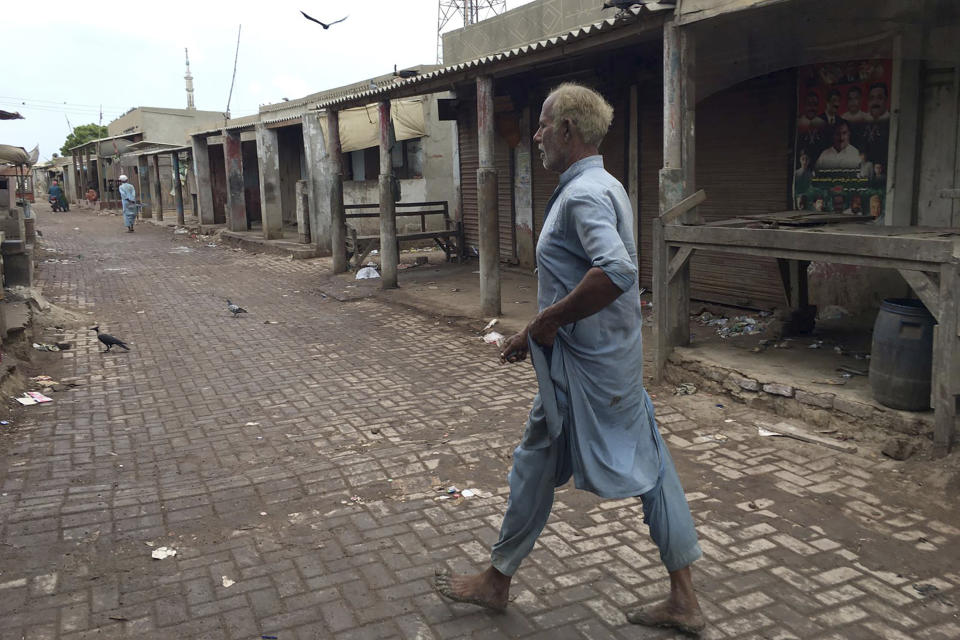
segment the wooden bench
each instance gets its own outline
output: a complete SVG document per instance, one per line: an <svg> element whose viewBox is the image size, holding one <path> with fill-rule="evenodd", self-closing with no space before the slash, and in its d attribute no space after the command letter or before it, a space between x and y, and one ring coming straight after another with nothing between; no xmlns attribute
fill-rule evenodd
<svg viewBox="0 0 960 640"><path fill-rule="evenodd" d="M464 245L462 224L450 218L447 202L443 201L427 202L396 203L397 233L398 242L433 239L444 252L448 261L455 259L460 263ZM352 251L354 268L360 268L371 251L380 247L380 235L359 235L356 227L350 224L351 220L361 220L365 218L379 218L379 204L373 204L349 204L344 206L347 223L347 246L348 252ZM407 232L402 230L402 220L412 217L420 217L419 230ZM427 216L442 216L443 227L431 230L427 228Z"/></svg>

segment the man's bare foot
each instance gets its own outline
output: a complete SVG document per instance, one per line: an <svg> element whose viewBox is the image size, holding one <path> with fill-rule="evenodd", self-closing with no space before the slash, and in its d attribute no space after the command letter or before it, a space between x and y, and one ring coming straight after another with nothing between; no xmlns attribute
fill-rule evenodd
<svg viewBox="0 0 960 640"><path fill-rule="evenodd" d="M628 622L645 626L672 628L691 635L698 635L706 626L702 613L698 606L691 610L684 610L674 605L669 600L649 608L642 608L631 611L626 614Z"/></svg>
<svg viewBox="0 0 960 640"><path fill-rule="evenodd" d="M471 575L452 574L444 570L436 570L434 585L436 591L445 597L457 602L477 605L501 612L506 609L509 595L509 587L511 578L491 567L482 573Z"/></svg>

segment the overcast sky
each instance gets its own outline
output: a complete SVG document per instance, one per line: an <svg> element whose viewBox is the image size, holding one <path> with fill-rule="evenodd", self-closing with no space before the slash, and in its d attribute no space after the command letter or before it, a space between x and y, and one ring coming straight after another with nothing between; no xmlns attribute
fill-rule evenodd
<svg viewBox="0 0 960 640"><path fill-rule="evenodd" d="M99 121L101 103L104 125L134 106L186 107L184 47L189 48L197 109L223 111L227 107L238 27L242 23L239 57L230 113L235 117L256 113L258 106L293 98L391 72L395 63L399 68L435 63L438 0L276 0L252 2L211 3L199 1L163 0L156 2L4 2L2 30L7 60L0 75L0 109L19 112L26 120L0 121L0 143L31 148L38 143L43 161L59 150L72 126ZM346 21L325 30L301 17L300 9L326 23L349 15ZM509 10L532 0L507 0ZM462 27L459 18L446 29Z"/></svg>

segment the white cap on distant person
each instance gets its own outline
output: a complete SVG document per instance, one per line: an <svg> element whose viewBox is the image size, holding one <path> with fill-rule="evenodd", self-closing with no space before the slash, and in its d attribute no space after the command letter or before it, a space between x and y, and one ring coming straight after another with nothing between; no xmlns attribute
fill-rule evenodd
<svg viewBox="0 0 960 640"><path fill-rule="evenodd" d="M125 175L121 175L120 174L119 179L122 182L126 182L128 179L129 178Z"/></svg>

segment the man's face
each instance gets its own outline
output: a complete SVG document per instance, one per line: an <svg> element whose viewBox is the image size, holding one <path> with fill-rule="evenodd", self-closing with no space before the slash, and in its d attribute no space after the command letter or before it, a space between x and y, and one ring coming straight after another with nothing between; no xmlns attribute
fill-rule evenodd
<svg viewBox="0 0 960 640"><path fill-rule="evenodd" d="M878 162L874 164L874 171L875 175L879 177L883 175L884 167L882 163Z"/></svg>
<svg viewBox="0 0 960 640"><path fill-rule="evenodd" d="M543 165L548 171L561 172L566 169L566 145L560 130L563 124L554 122L553 113L553 98L550 97L544 102L539 120L539 127L533 138L540 152Z"/></svg>
<svg viewBox="0 0 960 640"><path fill-rule="evenodd" d="M870 198L870 213L872 217L877 218L881 213L881 201L879 196L875 195Z"/></svg>
<svg viewBox="0 0 960 640"><path fill-rule="evenodd" d="M861 96L859 91L852 91L848 93L847 105L849 112L855 114L860 111L860 104Z"/></svg>
<svg viewBox="0 0 960 640"><path fill-rule="evenodd" d="M877 118L884 114L887 110L887 99L886 90L881 87L874 87L869 91L868 98L869 108L871 115L875 118Z"/></svg>
<svg viewBox="0 0 960 640"><path fill-rule="evenodd" d="M833 145L835 150L839 152L845 149L849 145L850 137L849 127L845 124L842 123L834 128L833 137Z"/></svg>
<svg viewBox="0 0 960 640"><path fill-rule="evenodd" d="M834 115L838 112L841 100L839 95L834 94L828 97L826 108L826 114Z"/></svg>
<svg viewBox="0 0 960 640"><path fill-rule="evenodd" d="M833 210L838 213L842 213L844 206L844 199L842 195L837 195L833 197Z"/></svg>
<svg viewBox="0 0 960 640"><path fill-rule="evenodd" d="M862 211L862 199L858 196L854 196L851 201L851 212L860 214Z"/></svg>
<svg viewBox="0 0 960 640"><path fill-rule="evenodd" d="M804 112L806 117L811 120L816 117L819 106L819 99L817 95L813 94L807 96L806 101L805 110Z"/></svg>

